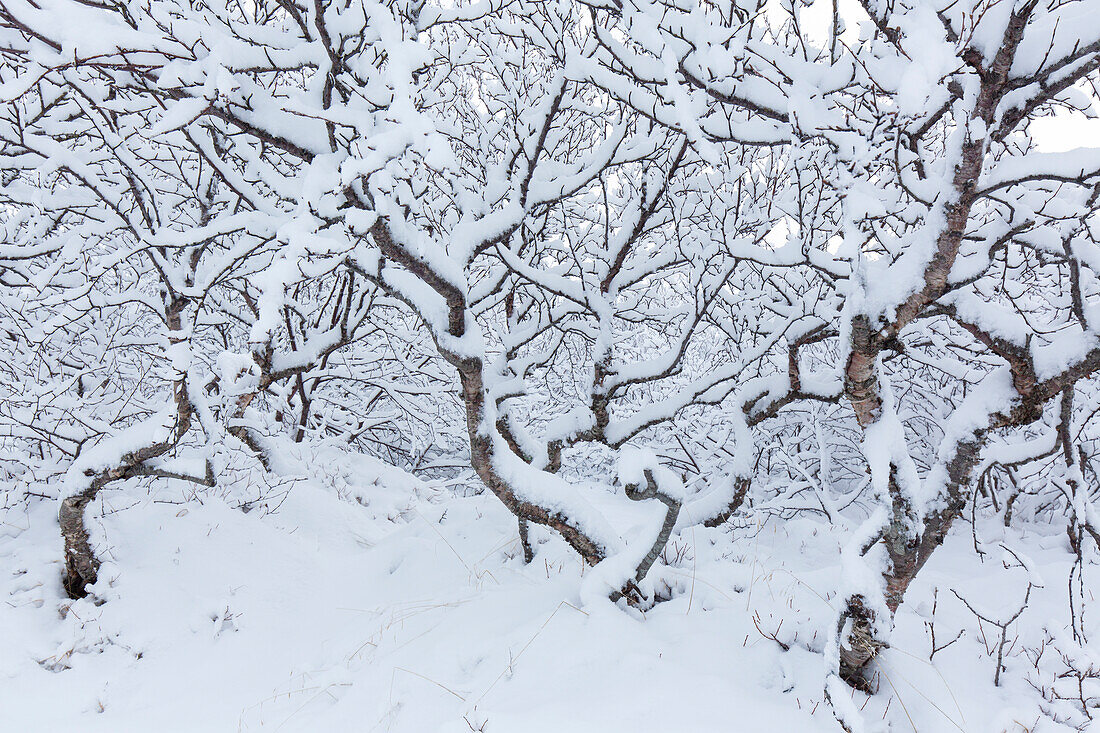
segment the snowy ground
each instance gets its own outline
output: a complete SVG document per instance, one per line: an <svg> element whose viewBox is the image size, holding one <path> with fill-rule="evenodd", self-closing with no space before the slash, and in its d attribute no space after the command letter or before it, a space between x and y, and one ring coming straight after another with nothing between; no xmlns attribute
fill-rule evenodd
<svg viewBox="0 0 1100 733"><path fill-rule="evenodd" d="M822 698L822 650L838 573L839 533L809 519L750 521L751 527L689 530L675 539L658 571L674 595L641 617L604 602L582 604L582 566L562 542L540 532L535 563L523 565L513 520L491 496L460 498L360 457L337 471L330 455L312 479L293 483L275 512L243 512L218 498L175 504L184 492L164 486L154 493L134 487L106 492L94 523L105 562L93 599L71 603L63 599L53 501L7 512L0 539L0 731L358 731L534 733L839 731ZM857 694L871 731L889 721L894 731L1066 731L1040 715L1038 694L1025 680L1032 667L1022 649L1042 638L1044 625L1065 626L1068 555L1063 536L1027 540L1038 572L1048 580L1010 632L1015 641L1001 688L992 686L994 664L975 619L948 589L965 587L968 600L995 613L1015 605L1026 587L1025 571L1005 568L999 550L977 559L968 526L962 526L926 569L899 616L894 647L883 657L880 693L873 700ZM932 589L938 587L936 639L942 645L964 629L963 637L928 661ZM1022 541L996 532L985 527L987 547Z"/></svg>

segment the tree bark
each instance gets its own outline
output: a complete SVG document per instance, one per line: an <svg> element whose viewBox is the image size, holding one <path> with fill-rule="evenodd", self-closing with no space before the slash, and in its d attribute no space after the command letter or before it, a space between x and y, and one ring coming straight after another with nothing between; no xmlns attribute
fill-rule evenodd
<svg viewBox="0 0 1100 733"><path fill-rule="evenodd" d="M967 134L961 144L951 184L953 199L944 208L945 222L936 239L936 247L924 271L923 285L901 304L892 320L876 325L866 313L852 318L849 356L845 368L845 393L864 432L880 420L883 402L882 387L876 371L881 352L896 347L900 333L948 290L950 276L978 197L977 184L985 161L988 141L984 136ZM916 534L913 509L898 485L895 466L891 465L888 483L891 518L882 535L892 565L884 573L886 605L892 617L903 600L907 588L933 552L942 542L963 505L962 492L979 457L984 429L961 441L949 466L947 506L924 518L922 530ZM994 122L997 106L1008 89L1008 75L1034 5L1027 5L1012 13L997 52L987 68L982 68L981 55L971 48L963 52L963 58L979 69L980 88L969 117L989 128ZM851 685L865 690L867 666L886 642L873 638L870 612L860 596L849 597L840 620L851 619L851 633L841 644L841 676Z"/></svg>
<svg viewBox="0 0 1100 733"><path fill-rule="evenodd" d="M508 480L500 474L494 463L496 450L492 436L486 432L497 428L492 420L486 420L486 408L482 362L478 359L452 358L448 360L458 368L463 401L465 406L472 467L485 485L518 519L543 525L559 533L572 548L578 552L587 564L595 565L606 557L606 550L571 523L569 518L531 502L520 499Z"/></svg>
<svg viewBox="0 0 1100 733"><path fill-rule="evenodd" d="M147 467L144 463L166 453L176 446L190 428L194 411L189 395L185 374L172 382L176 409L175 424L168 438L125 454L118 465L95 475L86 489L63 500L57 516L64 542L65 569L63 583L67 595L75 600L87 596L86 586L96 584L100 564L91 546L85 522L85 510L104 486L114 481L141 475L170 475ZM171 300L166 309L166 323L170 332L169 343L174 344L183 341L177 336L182 329L182 314L188 303L187 298L177 297ZM202 478L171 475L208 485L213 485L212 471L208 463L206 476Z"/></svg>
<svg viewBox="0 0 1100 733"><path fill-rule="evenodd" d="M86 596L86 586L96 583L99 567L99 562L92 549L84 522L84 512L90 500L83 495L79 495L63 499L58 517L65 548L65 569L63 579L63 586L68 597L76 599Z"/></svg>

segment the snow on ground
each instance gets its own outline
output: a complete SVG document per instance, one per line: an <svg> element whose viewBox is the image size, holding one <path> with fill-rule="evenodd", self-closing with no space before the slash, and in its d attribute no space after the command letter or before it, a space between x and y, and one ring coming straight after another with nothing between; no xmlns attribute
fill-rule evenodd
<svg viewBox="0 0 1100 733"><path fill-rule="evenodd" d="M370 460L318 458L312 479L294 482L274 511L244 511L214 496L178 504L183 491L164 487L108 490L93 522L104 563L94 600L66 601L60 588L60 543L50 500L6 513L0 536L0 731L357 731L539 733L838 731L822 697L822 642L830 622L842 535L817 521L749 519L738 528L690 529L673 540L658 571L674 597L640 616L607 604L581 602L582 566L562 542L541 531L534 563L523 565L514 521L492 496L458 497ZM883 658L880 694L871 700L857 694L871 731L888 719L895 731L1063 731L1040 716L1022 648L1042 635L1043 623L1066 623L1065 580L1069 558L1063 538L1032 541L1032 561L1046 582L1011 633L1018 636L1001 689L992 686L994 664L974 619L948 588L961 587L975 608L1011 607L1026 589L1025 571L1005 567L998 550L980 561L963 526L926 568L899 617L895 645ZM963 637L928 661L932 587L940 585L935 615L938 644L965 628ZM1021 538L986 536L988 544Z"/></svg>

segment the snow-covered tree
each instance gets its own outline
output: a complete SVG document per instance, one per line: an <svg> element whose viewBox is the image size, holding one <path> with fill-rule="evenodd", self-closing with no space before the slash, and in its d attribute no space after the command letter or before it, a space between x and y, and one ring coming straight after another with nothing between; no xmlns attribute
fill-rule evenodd
<svg viewBox="0 0 1100 733"><path fill-rule="evenodd" d="M793 150L792 157L820 155L817 171L832 192L834 228L818 241L803 233L803 255L807 268L829 260L837 296L844 301L832 326L840 341L835 381L864 433L863 448L879 504L853 540L847 594L830 663L848 683L863 685L865 667L885 640L890 621L911 582L971 498L975 467L1012 431L1053 419L1054 403L1100 367L1091 318L1097 281L1091 267L1100 161L1094 148L1045 153L1031 123L1052 115L1091 114L1100 59L1100 28L1089 2L994 2L990 3L863 3L857 10L832 4L831 17L799 3L782 3L779 10L757 3L689 7L671 3L592 4L592 26L603 52L576 64L579 73L671 129L681 130L716 161L745 146L764 145ZM940 411L922 426L906 421L929 374L940 382ZM841 720L853 726L854 712L841 709Z"/></svg>
<svg viewBox="0 0 1100 733"><path fill-rule="evenodd" d="M415 470L441 471L464 463L515 517L527 560L532 523L553 530L591 567L603 594L644 608L656 599L648 576L671 537L695 525L720 526L743 508L781 516L812 511L846 532L841 598L826 653L826 693L846 729L861 726L842 683L864 690L910 585L967 507L1065 524L1077 558L1074 603L1083 603L1086 547L1099 541L1095 460L1100 147L1060 151L1044 123L1094 115L1100 71L1100 19L1088 0L788 2L467 2L258 0L244 5L193 0L5 0L0 6L0 339L6 472L25 482L59 481L70 595L79 596L97 571L83 516L104 485L145 476L212 486L247 460L277 474L279 441L333 440ZM608 498L653 502L653 522L627 540L598 507Z"/></svg>

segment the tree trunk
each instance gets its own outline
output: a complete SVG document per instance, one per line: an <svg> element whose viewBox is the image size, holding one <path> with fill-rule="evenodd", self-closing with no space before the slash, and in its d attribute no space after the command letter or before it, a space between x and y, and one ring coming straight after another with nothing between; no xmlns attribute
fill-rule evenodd
<svg viewBox="0 0 1100 733"><path fill-rule="evenodd" d="M64 499L59 510L59 522L64 543L65 571L62 584L69 598L78 599L87 596L86 586L96 584L99 562L90 545L88 533L84 524L84 512L91 499L83 494Z"/></svg>
<svg viewBox="0 0 1100 733"><path fill-rule="evenodd" d="M484 484L517 518L546 526L558 532L572 548L578 552L587 564L595 565L606 557L606 550L570 523L569 518L538 505L519 498L507 479L499 473L494 464L495 448L492 436L485 431L497 429L494 423L486 419L486 408L481 360L475 359L454 359L451 363L458 367L466 415L472 466Z"/></svg>
<svg viewBox="0 0 1100 733"><path fill-rule="evenodd" d="M119 465L99 473L82 492L64 499L57 515L65 548L65 570L63 584L69 598L78 599L87 596L86 585L95 584L100 563L91 547L84 519L86 509L105 485L113 481L143 475L169 475L145 467L145 462L164 454L176 446L190 427L194 411L189 395L185 375L173 380L173 391L176 408L175 424L166 440L147 445L122 456ZM187 298L175 297L166 306L166 323L168 327L170 344L179 343L183 340L176 335L182 330L182 314L188 303ZM173 477L188 479L205 484L213 485L212 471L208 463L207 476L201 479L179 475Z"/></svg>

